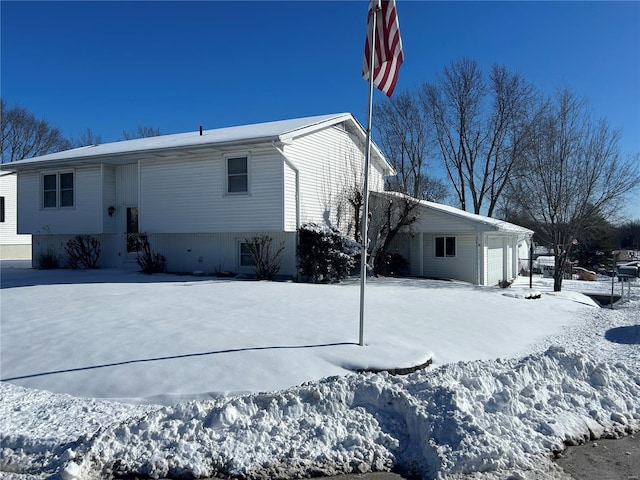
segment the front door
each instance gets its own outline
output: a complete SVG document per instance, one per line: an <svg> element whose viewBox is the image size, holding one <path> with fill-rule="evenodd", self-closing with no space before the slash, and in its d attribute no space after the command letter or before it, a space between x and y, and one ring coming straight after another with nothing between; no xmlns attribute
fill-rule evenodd
<svg viewBox="0 0 640 480"><path fill-rule="evenodd" d="M139 238L138 209L135 205L130 207L126 207L126 246L128 254L137 254L140 245Z"/></svg>

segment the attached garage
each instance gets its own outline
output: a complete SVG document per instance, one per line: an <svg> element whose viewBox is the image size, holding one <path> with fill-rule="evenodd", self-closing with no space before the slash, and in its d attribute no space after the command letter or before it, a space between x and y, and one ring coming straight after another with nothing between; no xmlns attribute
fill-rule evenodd
<svg viewBox="0 0 640 480"><path fill-rule="evenodd" d="M463 211L454 207L420 200L418 207L417 221L397 237L391 248L409 261L409 274L413 276L442 278L463 281L479 285L495 286L502 281L516 278L521 266L529 261L521 256L528 253L533 231L507 222ZM385 195L398 195L386 191Z"/></svg>

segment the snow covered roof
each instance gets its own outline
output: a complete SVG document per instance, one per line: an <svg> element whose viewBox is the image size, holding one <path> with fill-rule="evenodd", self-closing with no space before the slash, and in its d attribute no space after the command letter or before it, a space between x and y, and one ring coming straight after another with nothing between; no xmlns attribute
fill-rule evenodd
<svg viewBox="0 0 640 480"><path fill-rule="evenodd" d="M0 166L4 170L28 170L38 168L44 163L51 166L71 161L74 165L99 163L107 161L114 164L127 162L140 158L176 156L190 153L201 148L268 143L274 142L284 144L289 143L298 137L344 122L351 126L351 130L364 140L367 134L351 113L339 113L221 128L203 131L201 136L199 131L142 138L82 147L22 160ZM377 161L381 162L388 171L393 171L377 146L372 143L372 151Z"/></svg>
<svg viewBox="0 0 640 480"><path fill-rule="evenodd" d="M452 215L475 222L480 223L493 228L498 231L514 233L534 234L532 230L501 220L489 217L468 212L451 206L425 201L421 201L420 203L431 209L444 213Z"/></svg>
<svg viewBox="0 0 640 480"><path fill-rule="evenodd" d="M539 266L554 266L555 264L555 257L553 256L539 256L533 261Z"/></svg>
<svg viewBox="0 0 640 480"><path fill-rule="evenodd" d="M431 210L453 216L465 220L486 226L491 230L507 233L515 233L529 235L533 235L533 231L529 229L501 220L468 212L452 206L437 203L423 200L419 200L419 204L423 207ZM403 197L407 196L396 192L385 192L386 195L390 195Z"/></svg>

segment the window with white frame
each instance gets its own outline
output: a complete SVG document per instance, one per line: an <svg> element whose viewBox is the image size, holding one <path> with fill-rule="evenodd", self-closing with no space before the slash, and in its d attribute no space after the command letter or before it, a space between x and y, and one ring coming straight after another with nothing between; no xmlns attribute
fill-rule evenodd
<svg viewBox="0 0 640 480"><path fill-rule="evenodd" d="M452 236L443 236L439 237L435 237L435 256L441 258L452 257L456 257L456 237Z"/></svg>
<svg viewBox="0 0 640 480"><path fill-rule="evenodd" d="M248 193L249 178L248 165L248 157L244 156L240 157L228 157L226 160L227 184L226 193L231 194Z"/></svg>
<svg viewBox="0 0 640 480"><path fill-rule="evenodd" d="M5 222L5 198L4 196L0 196L0 223Z"/></svg>
<svg viewBox="0 0 640 480"><path fill-rule="evenodd" d="M53 208L74 207L74 176L73 172L58 172L56 173L48 173L42 175L42 204L43 208Z"/></svg>
<svg viewBox="0 0 640 480"><path fill-rule="evenodd" d="M253 256L250 244L246 242L240 242L240 267L255 267L255 260ZM256 245L257 248L260 248L259 245Z"/></svg>

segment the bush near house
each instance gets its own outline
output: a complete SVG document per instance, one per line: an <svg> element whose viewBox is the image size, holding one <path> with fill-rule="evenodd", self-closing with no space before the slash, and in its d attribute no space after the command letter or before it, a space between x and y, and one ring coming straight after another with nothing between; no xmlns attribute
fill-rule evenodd
<svg viewBox="0 0 640 480"><path fill-rule="evenodd" d="M39 246L39 251L37 256L38 264L38 268L43 270L52 269L56 269L60 267L60 257L57 252L58 250L54 245L53 235L52 235L49 227L46 226L36 232L38 236L33 238L39 238L34 242Z"/></svg>
<svg viewBox="0 0 640 480"><path fill-rule="evenodd" d="M76 269L80 268L91 269L97 268L97 262L101 251L99 240L89 235L76 235L65 244L64 248L68 256L68 263L71 268Z"/></svg>
<svg viewBox="0 0 640 480"><path fill-rule="evenodd" d="M379 259L379 264L378 266L379 274L383 276L405 276L408 270L409 263L403 256L396 252L392 253L385 252Z"/></svg>
<svg viewBox="0 0 640 480"><path fill-rule="evenodd" d="M348 276L356 265L355 256L359 251L354 241L342 235L336 228L309 223L302 226L299 231L298 268L301 275L314 283L330 283L337 282Z"/></svg>
<svg viewBox="0 0 640 480"><path fill-rule="evenodd" d="M142 272L147 274L162 273L166 271L166 257L160 253L152 251L150 245L147 234L140 234L138 238L139 242L139 248L138 255L136 260L141 269Z"/></svg>
<svg viewBox="0 0 640 480"><path fill-rule="evenodd" d="M49 247L42 251L38 255L38 268L43 270L54 269L59 268L60 264L59 257L57 253Z"/></svg>
<svg viewBox="0 0 640 480"><path fill-rule="evenodd" d="M251 237L245 240L251 252L254 263L253 269L258 280L272 280L279 271L281 266L281 255L285 247L285 241L281 242L278 248L274 251L272 248L273 239L268 235L262 234Z"/></svg>

